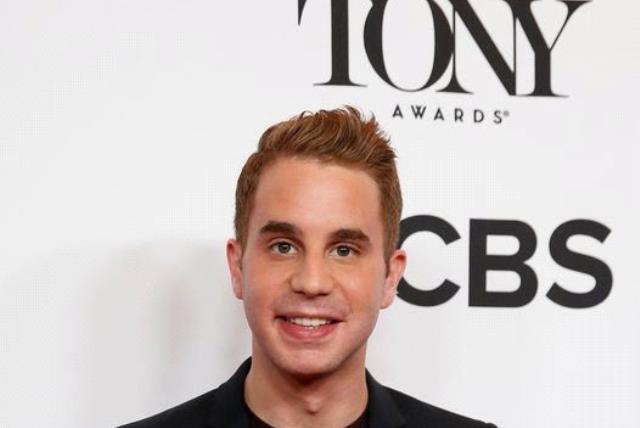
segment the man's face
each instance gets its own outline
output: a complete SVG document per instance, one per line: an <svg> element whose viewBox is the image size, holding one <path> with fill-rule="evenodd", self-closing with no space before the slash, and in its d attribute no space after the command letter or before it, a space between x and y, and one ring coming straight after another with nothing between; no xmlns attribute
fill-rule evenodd
<svg viewBox="0 0 640 428"><path fill-rule="evenodd" d="M234 240L228 241L227 252L235 296L243 300L246 314L253 337L253 356L285 372L301 377L328 374L347 364L364 364L365 343L374 327L379 310L391 304L405 265L405 254L399 249L391 257L387 271L384 256L384 235L379 192L375 182L365 171L309 159L285 158L276 161L262 172L249 221L247 241L244 249Z"/></svg>

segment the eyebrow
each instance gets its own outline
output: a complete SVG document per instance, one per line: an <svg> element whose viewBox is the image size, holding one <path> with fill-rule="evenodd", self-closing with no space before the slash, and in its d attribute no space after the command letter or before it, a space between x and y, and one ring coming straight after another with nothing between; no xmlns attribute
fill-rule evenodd
<svg viewBox="0 0 640 428"><path fill-rule="evenodd" d="M334 241L348 241L359 242L367 245L371 243L370 237L360 229L356 228L341 228L331 233L330 238ZM272 234L284 234L288 235L301 236L302 232L298 227L291 223L287 222L274 221L270 221L260 228L259 232L261 235Z"/></svg>
<svg viewBox="0 0 640 428"><path fill-rule="evenodd" d="M279 234L300 235L302 234L299 228L292 224L287 222L269 221L265 225L261 227L259 232L261 235L266 234Z"/></svg>
<svg viewBox="0 0 640 428"><path fill-rule="evenodd" d="M371 243L369 236L365 234L362 230L355 228L342 228L335 231L331 234L331 239L338 241L349 241L360 242L367 245Z"/></svg>

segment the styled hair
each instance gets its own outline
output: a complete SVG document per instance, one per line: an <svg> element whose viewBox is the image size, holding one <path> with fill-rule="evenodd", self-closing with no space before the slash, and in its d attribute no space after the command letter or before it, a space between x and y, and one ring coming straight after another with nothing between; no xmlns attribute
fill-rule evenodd
<svg viewBox="0 0 640 428"><path fill-rule="evenodd" d="M395 161L396 156L389 144L389 139L380 128L374 116L367 118L358 110L350 105L343 108L313 112L306 111L290 119L271 126L264 132L259 141L257 151L248 158L237 181L234 222L236 237L242 248L246 247L249 220L254 201L254 197L261 174L268 165L281 158L308 158L349 167L362 169L372 177L378 186L384 233L384 254L386 262L395 249L398 241L402 204L402 199Z"/></svg>

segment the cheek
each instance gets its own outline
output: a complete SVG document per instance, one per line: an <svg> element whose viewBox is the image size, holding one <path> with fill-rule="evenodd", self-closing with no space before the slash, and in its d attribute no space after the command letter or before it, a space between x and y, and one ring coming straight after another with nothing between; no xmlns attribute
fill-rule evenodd
<svg viewBox="0 0 640 428"><path fill-rule="evenodd" d="M270 308L278 295L282 292L283 288L286 284L288 272L285 266L274 266L273 262L254 260L252 263L245 266L242 287L246 304L257 310L263 310L263 308Z"/></svg>
<svg viewBox="0 0 640 428"><path fill-rule="evenodd" d="M367 269L361 269L357 272L343 272L342 278L339 282L343 285L343 291L354 310L366 312L377 312L382 304L384 295L384 272L377 269L373 266Z"/></svg>

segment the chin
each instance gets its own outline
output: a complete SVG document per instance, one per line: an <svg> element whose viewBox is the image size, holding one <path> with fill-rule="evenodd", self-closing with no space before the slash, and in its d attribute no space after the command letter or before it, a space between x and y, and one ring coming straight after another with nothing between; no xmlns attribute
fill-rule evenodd
<svg viewBox="0 0 640 428"><path fill-rule="evenodd" d="M300 383L310 382L324 378L328 378L335 373L337 368L334 366L309 365L311 364L304 365L298 364L296 366L284 368L288 375L296 379Z"/></svg>
<svg viewBox="0 0 640 428"><path fill-rule="evenodd" d="M282 358L277 365L284 371L293 376L298 378L319 377L333 373L340 367L341 361L337 358L332 358L317 351L304 351L300 352L294 352Z"/></svg>
<svg viewBox="0 0 640 428"><path fill-rule="evenodd" d="M336 350L320 349L298 349L282 352L277 355L273 362L279 369L288 374L299 379L315 379L334 374L342 368L351 365L359 359L359 350L364 351L364 346L350 352L336 352Z"/></svg>

